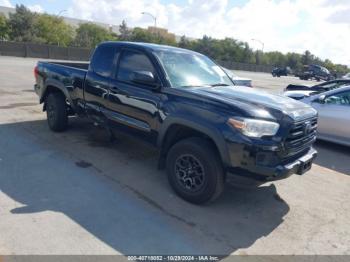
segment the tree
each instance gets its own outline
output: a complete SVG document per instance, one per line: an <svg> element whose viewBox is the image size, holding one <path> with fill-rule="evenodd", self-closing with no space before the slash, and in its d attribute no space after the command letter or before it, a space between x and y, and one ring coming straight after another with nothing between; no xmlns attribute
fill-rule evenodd
<svg viewBox="0 0 350 262"><path fill-rule="evenodd" d="M274 52L269 52L264 54L263 63L264 64L275 65L273 66L283 67L287 65L287 56L282 53L277 51L272 51Z"/></svg>
<svg viewBox="0 0 350 262"><path fill-rule="evenodd" d="M65 23L61 17L54 16L46 14L38 16L34 24L35 28L35 38L36 42L39 42L47 44L53 44L63 46L68 46L72 43L74 36L74 31L72 27Z"/></svg>
<svg viewBox="0 0 350 262"><path fill-rule="evenodd" d="M193 49L198 52L202 53L214 59L219 59L219 58L216 54L220 53L218 52L220 51L216 48L215 50L213 47L214 43L214 39L211 38L211 37L204 35L202 39L197 40L194 44Z"/></svg>
<svg viewBox="0 0 350 262"><path fill-rule="evenodd" d="M186 37L184 34L183 37L182 35L178 44L179 47L184 48L190 48L190 42Z"/></svg>
<svg viewBox="0 0 350 262"><path fill-rule="evenodd" d="M119 30L120 36L119 34L119 39L123 41L129 41L131 38L132 31L129 29L127 25L125 20L123 20L121 25L119 25Z"/></svg>
<svg viewBox="0 0 350 262"><path fill-rule="evenodd" d="M291 69L296 70L298 71L302 69L301 56L300 54L294 53L288 53L286 56L287 59L286 66L289 66Z"/></svg>
<svg viewBox="0 0 350 262"><path fill-rule="evenodd" d="M309 50L306 50L302 56L301 60L303 64L303 65L307 65L312 64L312 63L314 59L314 57Z"/></svg>
<svg viewBox="0 0 350 262"><path fill-rule="evenodd" d="M137 42L142 42L157 43L156 38L154 34L144 29L137 27L136 27L132 30L131 39L129 40Z"/></svg>
<svg viewBox="0 0 350 262"><path fill-rule="evenodd" d="M0 15L0 40L7 39L22 42L34 42L59 45L64 46L68 46L73 44L80 47L93 48L100 42L119 39L125 41L133 41L154 43L171 45L189 49L202 53L217 61L250 63L279 66L283 67L288 66L295 70L301 70L303 65L316 64L323 66L334 72L345 73L349 72L349 68L344 65L335 64L331 61L327 59L323 60L316 56L307 50L302 54L292 53L284 54L278 51L270 52L253 51L247 42L243 42L232 38L216 39L205 35L202 39L191 40L183 36L177 44L175 35L170 33L166 29L150 27L149 30L137 27L133 29L128 28L127 23L123 20L119 28L119 34L118 36L111 31L93 23L88 23L80 24L76 31L59 17L46 14L43 15L32 12L23 5L17 5L15 13L10 14L8 19Z"/></svg>
<svg viewBox="0 0 350 262"><path fill-rule="evenodd" d="M4 40L8 39L9 29L9 27L7 19L4 15L0 14L0 40Z"/></svg>
<svg viewBox="0 0 350 262"><path fill-rule="evenodd" d="M328 70L333 71L334 71L336 66L335 67L335 63L334 65L329 59L326 59L323 64Z"/></svg>
<svg viewBox="0 0 350 262"><path fill-rule="evenodd" d="M10 39L15 41L26 42L31 42L35 38L34 25L35 21L37 17L37 14L33 13L27 8L23 5L16 5L16 12L14 13L9 14L9 19L8 23L10 28Z"/></svg>
<svg viewBox="0 0 350 262"><path fill-rule="evenodd" d="M242 58L241 62L246 63L254 63L254 57L252 49L250 48L248 43L245 42L243 47L242 54L243 60Z"/></svg>
<svg viewBox="0 0 350 262"><path fill-rule="evenodd" d="M102 27L95 24L89 23L84 23L79 25L78 29L76 30L75 45L79 46L80 47L91 48L95 48L100 42L107 41L116 40L115 36L110 32L106 29Z"/></svg>

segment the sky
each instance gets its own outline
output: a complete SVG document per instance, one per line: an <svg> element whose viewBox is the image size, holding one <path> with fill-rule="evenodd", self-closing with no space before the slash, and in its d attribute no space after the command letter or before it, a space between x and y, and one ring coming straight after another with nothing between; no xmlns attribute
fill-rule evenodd
<svg viewBox="0 0 350 262"><path fill-rule="evenodd" d="M145 27L155 24L150 16L140 14L147 11L157 17L157 25L166 28L178 35L185 35L189 37L200 38L204 35L219 38L230 37L247 42L255 49L261 49L262 45L259 41L264 43L264 51L298 52L303 53L306 49L323 59L329 58L334 62L350 65L350 0L176 0L43 0L0 0L0 5L7 6L14 6L18 4L24 4L33 11L57 14L64 10L63 15L66 16L119 25L122 20L126 20L127 24L132 27L138 26Z"/></svg>

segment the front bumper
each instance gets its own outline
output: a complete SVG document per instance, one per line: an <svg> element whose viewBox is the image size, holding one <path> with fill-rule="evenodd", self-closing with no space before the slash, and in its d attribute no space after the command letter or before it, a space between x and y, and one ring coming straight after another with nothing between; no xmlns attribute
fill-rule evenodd
<svg viewBox="0 0 350 262"><path fill-rule="evenodd" d="M311 147L306 153L296 159L294 159L289 162L272 166L259 165L259 164L252 165L248 165L244 167L235 168L231 168L230 172L238 175L245 176L261 181L273 181L283 179L288 177L294 174L302 175L306 172L311 169L312 164L313 160L317 157L317 151Z"/></svg>

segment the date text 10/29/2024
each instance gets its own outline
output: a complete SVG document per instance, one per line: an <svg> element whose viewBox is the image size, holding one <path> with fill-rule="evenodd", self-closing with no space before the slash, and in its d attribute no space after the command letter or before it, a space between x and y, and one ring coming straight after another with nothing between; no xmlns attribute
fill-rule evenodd
<svg viewBox="0 0 350 262"><path fill-rule="evenodd" d="M149 262L156 261L201 261L205 262L220 261L220 256L203 255L192 256L168 255L163 256L161 255L152 256L146 255L148 256L127 256L128 261L151 261Z"/></svg>

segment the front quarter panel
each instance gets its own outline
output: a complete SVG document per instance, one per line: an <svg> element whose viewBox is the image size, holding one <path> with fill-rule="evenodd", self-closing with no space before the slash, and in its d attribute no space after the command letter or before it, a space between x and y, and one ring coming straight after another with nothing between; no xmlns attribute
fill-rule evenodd
<svg viewBox="0 0 350 262"><path fill-rule="evenodd" d="M171 88L165 88L167 89L164 95L166 97L163 101L160 107L160 125L157 143L160 148L168 131L174 125L182 125L188 127L205 134L213 140L219 151L221 158L225 165L230 165L230 159L224 135L223 134L230 132L230 128L227 123L230 114L243 114L240 112L233 112L232 108L224 104L213 101L209 101L196 95L190 94L183 90L178 90Z"/></svg>

